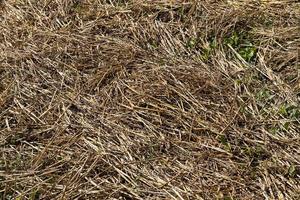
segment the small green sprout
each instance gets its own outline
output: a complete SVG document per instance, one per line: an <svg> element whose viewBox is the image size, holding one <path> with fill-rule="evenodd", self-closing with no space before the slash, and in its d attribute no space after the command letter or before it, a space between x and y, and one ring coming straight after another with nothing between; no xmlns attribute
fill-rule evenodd
<svg viewBox="0 0 300 200"><path fill-rule="evenodd" d="M241 33L233 32L231 36L224 39L224 44L230 46L235 49L244 60L248 62L252 61L255 57L256 56L257 48L253 45L245 32L239 32Z"/></svg>
<svg viewBox="0 0 300 200"><path fill-rule="evenodd" d="M225 135L221 135L217 137L219 138L218 139L224 146L225 150L230 151L231 151L231 146L227 139Z"/></svg>
<svg viewBox="0 0 300 200"><path fill-rule="evenodd" d="M187 43L187 47L193 49L191 48L195 48L197 44L197 39L195 38L190 38Z"/></svg>
<svg viewBox="0 0 300 200"><path fill-rule="evenodd" d="M299 106L287 104L284 104L279 107L278 113L284 117L289 118L294 118L298 119L300 116L300 110Z"/></svg>
<svg viewBox="0 0 300 200"><path fill-rule="evenodd" d="M290 165L287 171L287 175L290 177L294 177L296 174L296 170L295 165L291 164L293 165Z"/></svg>
<svg viewBox="0 0 300 200"><path fill-rule="evenodd" d="M227 45L229 45L233 47L237 47L239 43L240 38L239 37L237 33L235 31L229 38L225 38L224 43Z"/></svg>
<svg viewBox="0 0 300 200"><path fill-rule="evenodd" d="M256 96L258 100L268 100L271 96L271 92L267 89L263 89L259 91Z"/></svg>
<svg viewBox="0 0 300 200"><path fill-rule="evenodd" d="M248 62L252 61L255 56L256 52L257 52L257 48L255 47L251 44L248 44L250 45L240 48L240 50L238 52L243 59Z"/></svg>

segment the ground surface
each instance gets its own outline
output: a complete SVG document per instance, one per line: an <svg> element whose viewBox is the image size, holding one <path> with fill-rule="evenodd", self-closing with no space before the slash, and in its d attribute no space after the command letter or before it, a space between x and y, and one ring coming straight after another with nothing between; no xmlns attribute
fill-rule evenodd
<svg viewBox="0 0 300 200"><path fill-rule="evenodd" d="M300 82L299 54L300 38L299 30L300 14L299 1L212 1L152 1L38 0L1 0L0 15L0 198L5 199L205 199L300 199L300 109L299 104Z"/></svg>

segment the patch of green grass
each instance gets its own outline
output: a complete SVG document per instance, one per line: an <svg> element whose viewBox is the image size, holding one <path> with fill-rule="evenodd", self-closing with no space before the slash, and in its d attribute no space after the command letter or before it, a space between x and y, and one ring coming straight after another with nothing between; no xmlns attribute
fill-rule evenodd
<svg viewBox="0 0 300 200"><path fill-rule="evenodd" d="M231 151L231 149L232 149L230 144L227 139L225 135L221 135L217 137L219 138L218 139L221 144L222 142L222 146L223 145L225 150L227 151Z"/></svg>
<svg viewBox="0 0 300 200"><path fill-rule="evenodd" d="M274 99L275 95L270 90L266 88L261 88L255 95L256 103L261 115L266 116L270 115L270 114L274 113L274 108L273 110L274 104Z"/></svg>
<svg viewBox="0 0 300 200"><path fill-rule="evenodd" d="M250 43L249 44L245 46L240 48L238 52L244 60L248 62L252 61L256 54L257 50L257 48Z"/></svg>
<svg viewBox="0 0 300 200"><path fill-rule="evenodd" d="M249 118L253 117L253 114L247 106L248 105L242 105L240 109L240 113L244 114L247 118Z"/></svg>
<svg viewBox="0 0 300 200"><path fill-rule="evenodd" d="M16 194L11 191L1 192L0 193L0 199L7 200L21 200L25 199L32 200L39 200L41 195L41 192L40 191L36 189L37 190L35 190L28 194L21 195L15 196Z"/></svg>
<svg viewBox="0 0 300 200"><path fill-rule="evenodd" d="M224 44L230 46L236 50L239 54L245 61L249 62L253 61L256 56L257 50L257 49L253 44L249 36L249 33L245 32L239 32L241 33L233 32L232 34L224 39Z"/></svg>
<svg viewBox="0 0 300 200"><path fill-rule="evenodd" d="M290 104L282 104L279 108L278 113L282 116L286 118L295 119L299 119L300 115L300 110L299 106L294 105Z"/></svg>
<svg viewBox="0 0 300 200"><path fill-rule="evenodd" d="M292 165L294 164L290 165L287 171L287 175L291 177L294 177L296 173L296 169L294 165Z"/></svg>
<svg viewBox="0 0 300 200"><path fill-rule="evenodd" d="M35 190L32 192L31 193L29 197L30 200L36 200L40 199L40 196L41 194L39 190Z"/></svg>
<svg viewBox="0 0 300 200"><path fill-rule="evenodd" d="M222 199L225 200L233 200L233 198L229 196L226 196Z"/></svg>
<svg viewBox="0 0 300 200"><path fill-rule="evenodd" d="M251 166L255 166L259 165L259 162L267 159L271 157L270 153L262 146L258 145L258 146L251 147L247 147L243 149L243 151L246 156L250 158L251 162Z"/></svg>
<svg viewBox="0 0 300 200"><path fill-rule="evenodd" d="M272 134L273 135L278 135L281 131L282 133L282 128L279 124L275 123L277 124L271 125L268 129L267 127L268 132Z"/></svg>
<svg viewBox="0 0 300 200"><path fill-rule="evenodd" d="M189 39L186 45L187 45L187 48L191 49L195 48L198 43L197 38L192 37L190 38Z"/></svg>
<svg viewBox="0 0 300 200"><path fill-rule="evenodd" d="M213 52L216 48L218 44L217 45L217 41L216 38L212 38L214 39L210 39L206 44L202 46L201 52L200 59L205 62L209 60L211 57Z"/></svg>
<svg viewBox="0 0 300 200"><path fill-rule="evenodd" d="M3 200L12 200L17 198L14 198L14 195L12 191L1 191L0 194L0 199Z"/></svg>
<svg viewBox="0 0 300 200"><path fill-rule="evenodd" d="M288 131L290 127L291 123L290 122L286 122L283 124L283 128Z"/></svg>
<svg viewBox="0 0 300 200"><path fill-rule="evenodd" d="M22 200L24 198L22 196L18 196L14 199L17 200Z"/></svg>
<svg viewBox="0 0 300 200"><path fill-rule="evenodd" d="M240 42L240 36L237 34L239 33L233 32L232 35L224 39L224 44L229 45L235 48L236 46L237 48Z"/></svg>
<svg viewBox="0 0 300 200"><path fill-rule="evenodd" d="M260 90L259 90L257 94L256 95L257 100L262 101L269 100L272 96L272 95L271 91L265 88L264 88Z"/></svg>
<svg viewBox="0 0 300 200"><path fill-rule="evenodd" d="M200 42L198 38L192 37L190 37L186 45L187 48L191 50L199 50L200 52L199 59L202 61L207 62L211 57L213 52L216 48L218 46L216 38L210 39L208 41Z"/></svg>

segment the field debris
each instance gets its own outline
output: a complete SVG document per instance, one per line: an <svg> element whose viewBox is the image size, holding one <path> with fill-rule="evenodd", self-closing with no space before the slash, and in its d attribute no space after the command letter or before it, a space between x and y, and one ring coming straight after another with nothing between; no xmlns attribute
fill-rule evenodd
<svg viewBox="0 0 300 200"><path fill-rule="evenodd" d="M259 1L217 1L213 0L193 1L105 0L1 0L0 8L0 199L138 199L191 199L284 199L293 200L300 199L300 48L300 1L279 0Z"/></svg>

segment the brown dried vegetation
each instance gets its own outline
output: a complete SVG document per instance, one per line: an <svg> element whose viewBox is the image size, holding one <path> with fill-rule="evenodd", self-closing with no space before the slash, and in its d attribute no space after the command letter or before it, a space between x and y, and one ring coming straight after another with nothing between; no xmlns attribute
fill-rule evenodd
<svg viewBox="0 0 300 200"><path fill-rule="evenodd" d="M259 1L217 1L213 0L193 1L180 1L70 0L2 0L0 14L0 198L7 199L194 199L300 199L300 108L299 104L300 82L299 52L300 40L299 28L300 16L300 1L279 0Z"/></svg>

